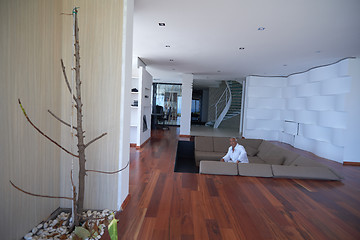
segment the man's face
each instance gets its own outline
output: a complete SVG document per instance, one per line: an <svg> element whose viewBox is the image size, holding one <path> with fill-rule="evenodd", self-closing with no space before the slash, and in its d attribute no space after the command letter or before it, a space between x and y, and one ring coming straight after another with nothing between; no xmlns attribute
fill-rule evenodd
<svg viewBox="0 0 360 240"><path fill-rule="evenodd" d="M237 143L234 138L230 138L230 145L234 148L235 147Z"/></svg>

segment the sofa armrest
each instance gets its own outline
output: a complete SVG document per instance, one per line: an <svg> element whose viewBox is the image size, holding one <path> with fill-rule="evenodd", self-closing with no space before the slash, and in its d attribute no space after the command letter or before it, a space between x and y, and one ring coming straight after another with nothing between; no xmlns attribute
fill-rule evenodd
<svg viewBox="0 0 360 240"><path fill-rule="evenodd" d="M264 177L273 177L273 175L271 165L267 164L246 163L239 163L238 166L239 175L242 176Z"/></svg>
<svg viewBox="0 0 360 240"><path fill-rule="evenodd" d="M271 164L272 168L274 177L279 178L292 178L305 179L326 180L339 180L341 179L328 168L327 167L297 166L272 165Z"/></svg>
<svg viewBox="0 0 360 240"><path fill-rule="evenodd" d="M199 173L202 174L209 174L228 175L238 175L238 172L237 163L230 162L210 161L202 160L204 161L200 161L200 166Z"/></svg>

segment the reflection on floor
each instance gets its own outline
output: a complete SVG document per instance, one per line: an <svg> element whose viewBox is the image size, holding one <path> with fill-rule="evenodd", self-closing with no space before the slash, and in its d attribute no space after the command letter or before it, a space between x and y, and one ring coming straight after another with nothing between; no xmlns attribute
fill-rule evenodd
<svg viewBox="0 0 360 240"><path fill-rule="evenodd" d="M208 136L227 137L238 137L242 135L239 133L239 129L229 128L215 128L202 125L193 125L191 126L190 135L193 136Z"/></svg>

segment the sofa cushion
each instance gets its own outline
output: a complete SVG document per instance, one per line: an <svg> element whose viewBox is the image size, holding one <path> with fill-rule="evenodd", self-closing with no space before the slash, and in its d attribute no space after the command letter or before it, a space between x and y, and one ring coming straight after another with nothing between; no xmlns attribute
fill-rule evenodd
<svg viewBox="0 0 360 240"><path fill-rule="evenodd" d="M300 155L289 165L292 166L305 166L309 167L313 166L316 167L326 167L322 164L317 162L316 161Z"/></svg>
<svg viewBox="0 0 360 240"><path fill-rule="evenodd" d="M220 161L223 156L225 156L226 153L216 152L211 152L195 151L195 156L196 166L199 166L199 164L201 160L205 160Z"/></svg>
<svg viewBox="0 0 360 240"><path fill-rule="evenodd" d="M259 152L258 149L256 149L250 146L244 146L244 147L246 151L247 155L252 157L254 156Z"/></svg>
<svg viewBox="0 0 360 240"><path fill-rule="evenodd" d="M258 149L260 144L261 144L263 140L261 139L250 139L240 138L242 139L238 139L238 143L246 148L248 146L253 148Z"/></svg>
<svg viewBox="0 0 360 240"><path fill-rule="evenodd" d="M298 166L293 166L275 165L271 165L274 177L279 178L293 178L306 179L327 180L340 180L340 178L329 169L326 167L320 167Z"/></svg>
<svg viewBox="0 0 360 240"><path fill-rule="evenodd" d="M237 164L235 163L230 162L210 161L209 161L204 160L200 162L200 166L199 173L204 174L210 174L229 175L238 175L238 171Z"/></svg>
<svg viewBox="0 0 360 240"><path fill-rule="evenodd" d="M283 156L278 156L274 157L267 157L266 159L262 159L264 160L266 164L275 165L282 165L285 159Z"/></svg>
<svg viewBox="0 0 360 240"><path fill-rule="evenodd" d="M230 147L229 140L231 138L227 137L213 137L213 148L215 152L222 152L226 153L227 152L229 147Z"/></svg>
<svg viewBox="0 0 360 240"><path fill-rule="evenodd" d="M248 157L249 163L265 164L266 164L266 162L258 157L256 156L252 157L250 156Z"/></svg>
<svg viewBox="0 0 360 240"><path fill-rule="evenodd" d="M195 138L195 151L212 152L214 151L213 146L213 137L209 137L197 136Z"/></svg>
<svg viewBox="0 0 360 240"><path fill-rule="evenodd" d="M266 164L262 164L244 163L239 163L238 166L239 175L241 176L245 176L264 177L273 177L271 165Z"/></svg>
<svg viewBox="0 0 360 240"><path fill-rule="evenodd" d="M258 151L257 156L261 158L262 159L264 159L267 154L269 154L269 153L272 149L276 147L275 145L267 141L262 141L258 148L259 152Z"/></svg>

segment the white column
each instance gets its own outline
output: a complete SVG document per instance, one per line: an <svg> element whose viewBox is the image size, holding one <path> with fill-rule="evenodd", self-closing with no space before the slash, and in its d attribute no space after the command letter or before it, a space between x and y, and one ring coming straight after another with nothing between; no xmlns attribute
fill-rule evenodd
<svg viewBox="0 0 360 240"><path fill-rule="evenodd" d="M121 132L120 130L119 153L119 168L125 167L130 159L130 119L129 115L131 102L130 101L130 95L132 75L132 58L133 22L134 0L124 0L123 17L123 34L124 34L122 46L122 63L121 90L121 103L120 119L121 117L120 126ZM122 204L128 195L129 193L129 171L130 165L127 168L118 174L118 190L117 209L120 209Z"/></svg>
<svg viewBox="0 0 360 240"><path fill-rule="evenodd" d="M180 130L180 135L190 135L191 119L191 113L192 95L193 75L191 74L184 74L182 80L182 98L181 109Z"/></svg>

